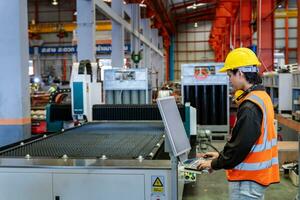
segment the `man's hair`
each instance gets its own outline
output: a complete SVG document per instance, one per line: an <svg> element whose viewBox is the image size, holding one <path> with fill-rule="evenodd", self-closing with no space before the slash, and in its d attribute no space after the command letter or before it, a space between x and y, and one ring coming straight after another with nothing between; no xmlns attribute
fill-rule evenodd
<svg viewBox="0 0 300 200"><path fill-rule="evenodd" d="M262 84L262 79L260 75L258 74L260 73L252 72L241 72L244 74L245 78L248 83L258 85L258 84ZM234 75L236 75L236 73L240 70L236 69L233 69L235 70L231 70Z"/></svg>

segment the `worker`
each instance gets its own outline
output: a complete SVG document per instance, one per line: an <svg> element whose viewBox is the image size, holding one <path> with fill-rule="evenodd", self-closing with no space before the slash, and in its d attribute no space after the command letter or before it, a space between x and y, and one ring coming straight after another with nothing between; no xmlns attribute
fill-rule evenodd
<svg viewBox="0 0 300 200"><path fill-rule="evenodd" d="M232 130L230 138L220 153L214 152L209 152L203 155L197 155L198 157L211 158L204 161L198 165L198 169L218 170L225 169L229 183L229 196L231 200L260 200L264 199L264 194L266 189L269 185L280 182L278 161L277 138L274 125L274 111L272 102L269 95L265 91L264 87L261 85L262 81L259 72L258 68L261 64L254 52L247 48L238 48L231 51L227 56L223 68L218 72L227 72L231 83L235 90L243 90L244 92L239 95L237 118L235 125Z"/></svg>

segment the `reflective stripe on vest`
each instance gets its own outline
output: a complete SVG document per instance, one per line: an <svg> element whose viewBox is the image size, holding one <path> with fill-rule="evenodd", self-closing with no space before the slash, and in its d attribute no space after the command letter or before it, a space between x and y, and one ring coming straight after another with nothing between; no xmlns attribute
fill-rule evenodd
<svg viewBox="0 0 300 200"><path fill-rule="evenodd" d="M268 150L277 145L277 140L278 139L274 138L270 141L267 140L266 143L262 144L254 145L252 148L251 152L260 152L266 150Z"/></svg>
<svg viewBox="0 0 300 200"><path fill-rule="evenodd" d="M255 95L250 95L252 96L248 97L249 100L253 100L258 103L260 104L260 105L263 109L263 119L264 131L263 144L258 144L253 146L251 150L251 152L261 152L261 151L270 149L274 146L277 145L277 139L275 138L270 141L267 140L268 133L267 126L267 116L266 107L262 99L258 97Z"/></svg>
<svg viewBox="0 0 300 200"><path fill-rule="evenodd" d="M263 135L263 143L261 144L254 144L250 152L250 153L255 152L260 152L271 149L272 147L277 145L277 140L278 139L274 138L270 141L268 141L268 139L267 116L266 107L263 100L257 96L252 94L246 98L259 104L260 106L263 110L263 130L264 128ZM273 165L278 164L278 157L274 157L276 158L271 158L271 160L263 161L265 162L253 163L247 163L243 162L236 166L234 169L239 170L251 171L260 170L264 169L269 168Z"/></svg>
<svg viewBox="0 0 300 200"><path fill-rule="evenodd" d="M266 168L270 168L273 165L278 164L278 158L276 157L264 162L254 163L242 163L235 167L235 169L240 170L250 171L266 169Z"/></svg>

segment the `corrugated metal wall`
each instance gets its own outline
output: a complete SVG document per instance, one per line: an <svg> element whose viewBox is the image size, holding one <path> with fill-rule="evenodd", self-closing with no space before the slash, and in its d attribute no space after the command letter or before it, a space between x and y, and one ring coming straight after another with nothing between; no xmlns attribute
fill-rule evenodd
<svg viewBox="0 0 300 200"><path fill-rule="evenodd" d="M198 22L196 28L194 23L190 24L181 24L177 26L177 33L175 37L175 80L180 80L181 64L187 63L204 62L209 62L214 61L214 54L211 48L208 43L209 36L211 28L211 21L204 21L202 22Z"/></svg>

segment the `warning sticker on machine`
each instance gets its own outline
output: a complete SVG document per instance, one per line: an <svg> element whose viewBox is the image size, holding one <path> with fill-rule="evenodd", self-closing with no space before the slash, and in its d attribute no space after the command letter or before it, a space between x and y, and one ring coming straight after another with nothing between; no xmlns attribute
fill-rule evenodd
<svg viewBox="0 0 300 200"><path fill-rule="evenodd" d="M164 176L152 176L151 179L152 191L151 189L152 193L153 194L157 194L164 195L165 191L165 181Z"/></svg>

